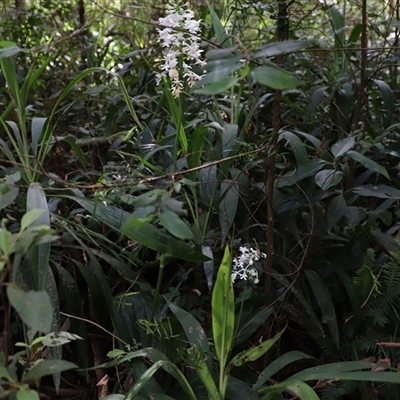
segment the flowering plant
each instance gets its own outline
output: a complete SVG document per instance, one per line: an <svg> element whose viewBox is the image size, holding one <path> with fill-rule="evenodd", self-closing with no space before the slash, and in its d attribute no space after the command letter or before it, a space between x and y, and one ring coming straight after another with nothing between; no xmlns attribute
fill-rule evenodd
<svg viewBox="0 0 400 400"><path fill-rule="evenodd" d="M231 278L234 283L236 279L245 280L251 280L255 285L259 282L257 269L254 267L254 263L260 260L260 258L266 258L266 254L258 251L251 247L246 247L244 246L239 248L241 255L233 259L232 270Z"/></svg>
<svg viewBox="0 0 400 400"><path fill-rule="evenodd" d="M188 4L181 5L177 4L167 4L167 15L163 18L159 18L159 24L163 27L158 29L159 36L158 40L165 49L163 61L165 62L161 67L161 72L156 75L157 84L159 84L163 78L169 78L171 82L171 89L174 97L178 97L182 90L185 81L191 87L202 77L193 71L190 62L201 66L205 66L205 61L201 59L201 53L204 51L200 49L199 40L200 25L201 20L194 20L194 12L188 9Z"/></svg>

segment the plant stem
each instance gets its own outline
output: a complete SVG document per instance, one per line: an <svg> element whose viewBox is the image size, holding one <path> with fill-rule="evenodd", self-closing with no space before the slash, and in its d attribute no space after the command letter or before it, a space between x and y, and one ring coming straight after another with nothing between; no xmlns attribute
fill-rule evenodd
<svg viewBox="0 0 400 400"><path fill-rule="evenodd" d="M154 322L154 320L159 299L163 275L165 263L165 254L160 255L160 263L158 276L156 288L152 306L150 322Z"/></svg>

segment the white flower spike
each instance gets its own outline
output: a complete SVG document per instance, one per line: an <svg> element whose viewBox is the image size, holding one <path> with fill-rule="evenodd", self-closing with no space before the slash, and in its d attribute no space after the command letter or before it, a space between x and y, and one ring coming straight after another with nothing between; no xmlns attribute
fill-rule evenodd
<svg viewBox="0 0 400 400"><path fill-rule="evenodd" d="M204 51L200 49L198 35L200 31L200 26L201 20L194 20L194 12L188 9L188 4L181 5L177 4L167 4L167 15L163 18L159 18L159 24L164 27L161 29L157 29L159 34L158 41L164 49L164 64L160 67L161 72L157 74L156 79L158 85L164 77L170 78L172 92L174 97L178 97L182 90L185 82L191 87L202 77L194 72L188 62L201 66L205 66L205 61L201 59L201 53Z"/></svg>
<svg viewBox="0 0 400 400"><path fill-rule="evenodd" d="M266 254L258 251L253 248L244 246L239 248L241 254L237 257L233 259L232 271L231 278L234 283L236 279L245 280L249 280L256 284L259 282L257 269L253 266L255 262L260 260L260 258L266 258Z"/></svg>

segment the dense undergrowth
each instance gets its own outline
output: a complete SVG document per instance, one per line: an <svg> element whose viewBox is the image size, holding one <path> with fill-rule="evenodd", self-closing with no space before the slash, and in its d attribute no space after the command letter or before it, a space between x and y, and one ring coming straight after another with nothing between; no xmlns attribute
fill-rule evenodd
<svg viewBox="0 0 400 400"><path fill-rule="evenodd" d="M400 399L399 304L400 299L399 212L399 158L398 74L399 4L395 2L336 2L238 1L162 5L155 3L60 1L3 1L0 10L0 257L1 334L0 398L23 400L48 399L317 399Z"/></svg>

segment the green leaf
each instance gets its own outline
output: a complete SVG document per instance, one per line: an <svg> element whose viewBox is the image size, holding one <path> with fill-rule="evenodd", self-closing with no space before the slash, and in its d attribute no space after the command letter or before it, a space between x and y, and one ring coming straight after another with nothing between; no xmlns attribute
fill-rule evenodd
<svg viewBox="0 0 400 400"><path fill-rule="evenodd" d="M329 330L331 337L337 348L339 348L339 332L335 308L333 302L332 298L326 285L322 278L314 271L310 270L305 270L305 274L308 280L322 314L322 319L326 324Z"/></svg>
<svg viewBox="0 0 400 400"><path fill-rule="evenodd" d="M223 259L218 271L218 272L212 295L212 324L215 350L222 369L225 367L229 353L231 350L233 340L234 328L234 300L233 285L231 275L231 255L228 247L226 247Z"/></svg>
<svg viewBox="0 0 400 400"><path fill-rule="evenodd" d="M37 157L40 143L41 136L44 130L44 126L47 120L47 118L43 117L34 117L32 118L31 129L31 134L32 136L31 145L33 152L34 156Z"/></svg>
<svg viewBox="0 0 400 400"><path fill-rule="evenodd" d="M199 251L190 247L151 225L146 225L137 228L133 227L124 231L124 234L131 239L136 241L145 246L157 251L162 254L166 254L189 261L201 262L209 259ZM82 197L72 196L64 196L77 202L90 213L93 217L98 219L105 224L120 232L121 232L126 222L129 218L130 214L122 210L115 207L106 205L99 201L88 200Z"/></svg>
<svg viewBox="0 0 400 400"><path fill-rule="evenodd" d="M33 289L38 290L45 290L47 283L49 271L50 250L51 246L50 242L45 242L32 247L28 252L28 256L33 285ZM37 218L30 222L30 226L35 226L44 225L50 227L50 216L47 199L42 186L38 183L31 183L29 186L27 196L27 210L28 214L32 210L42 210L42 213Z"/></svg>
<svg viewBox="0 0 400 400"><path fill-rule="evenodd" d="M200 349L195 345L188 349L189 358L195 369L201 381L206 389L208 394L209 400L222 400L222 399L219 393L213 377L210 372L210 370L205 360L205 356L201 349Z"/></svg>
<svg viewBox="0 0 400 400"><path fill-rule="evenodd" d="M343 172L334 170L332 169L325 169L323 170L318 172L315 176L315 181L318 186L323 190L325 191L329 189L331 187L336 185L342 180L343 176Z"/></svg>
<svg viewBox="0 0 400 400"><path fill-rule="evenodd" d="M279 141L284 140L286 141L286 145L289 145L296 159L296 161L299 166L303 166L309 164L310 164L310 158L307 151L304 141L299 138L294 132L286 131L281 132L279 136Z"/></svg>
<svg viewBox="0 0 400 400"><path fill-rule="evenodd" d="M198 89L194 89L194 93L209 95L214 95L226 92L229 89L237 84L239 80L237 77L230 76L226 76L226 77L219 79L219 80L205 86L205 87Z"/></svg>
<svg viewBox="0 0 400 400"><path fill-rule="evenodd" d="M202 253L208 257L209 257L209 261L206 261L203 263L203 267L207 282L207 285L210 292L211 292L213 286L214 272L214 259L213 252L210 246L202 246Z"/></svg>
<svg viewBox="0 0 400 400"><path fill-rule="evenodd" d="M239 193L236 181L235 183L223 181L221 183L220 190L222 199L219 205L219 219L221 230L221 242L224 243L226 238L233 223L235 219L239 200Z"/></svg>
<svg viewBox="0 0 400 400"><path fill-rule="evenodd" d="M46 334L50 332L52 323L53 312L50 300L48 294L44 291L30 291L26 292L10 284L7 288L7 294L11 304L17 312L24 324L28 325L32 330L42 332Z"/></svg>
<svg viewBox="0 0 400 400"><path fill-rule="evenodd" d="M389 128L392 118L394 112L395 104L393 93L391 87L385 82L381 80L376 79L372 81L377 85L382 96L383 104L383 111L385 115L383 122L384 128Z"/></svg>
<svg viewBox="0 0 400 400"><path fill-rule="evenodd" d="M9 382L13 383L14 381L11 376L7 368L1 365L0 366L0 379L4 379L4 378L8 380Z"/></svg>
<svg viewBox="0 0 400 400"><path fill-rule="evenodd" d="M323 163L319 161L310 164L304 165L300 165L296 171L297 172L287 174L287 176L283 176L278 179L276 186L278 188L292 185L306 178L314 175L323 167Z"/></svg>
<svg viewBox="0 0 400 400"><path fill-rule="evenodd" d="M270 44L261 47L259 51L253 55L253 58L266 57L273 57L277 55L294 52L300 50L304 48L309 47L309 42L300 40L286 40L288 41L277 42Z"/></svg>
<svg viewBox="0 0 400 400"><path fill-rule="evenodd" d="M10 205L15 200L19 193L19 187L14 184L20 180L20 172L15 173L10 175L5 176L5 183L0 184L0 210Z"/></svg>
<svg viewBox="0 0 400 400"><path fill-rule="evenodd" d="M23 379L26 383L27 382L33 379L37 379L46 376L58 373L76 368L76 365L68 361L62 360L53 360L45 360L37 364L30 369L28 371Z"/></svg>
<svg viewBox="0 0 400 400"><path fill-rule="evenodd" d="M337 195L339 196L334 197L329 204L327 211L327 218L328 230L331 230L335 225L347 212L347 205L346 201L342 195Z"/></svg>
<svg viewBox="0 0 400 400"><path fill-rule="evenodd" d="M6 254L11 255L12 247L12 243L10 246L10 241L12 236L11 232L4 228L0 228L0 249L4 256L4 258ZM3 263L4 262L8 261L6 260L2 258Z"/></svg>
<svg viewBox="0 0 400 400"><path fill-rule="evenodd" d="M125 398L125 400L132 400L138 398L136 397L147 383L158 370L158 369L162 368L175 377L187 394L189 396L188 399L197 400L197 399L190 385L187 380L178 367L169 361L163 360L159 360L146 370L136 381L133 387L128 393Z"/></svg>
<svg viewBox="0 0 400 400"><path fill-rule="evenodd" d="M23 231L35 221L40 217L44 210L38 209L33 209L24 214L21 220L21 226L20 231Z"/></svg>
<svg viewBox="0 0 400 400"><path fill-rule="evenodd" d="M190 229L188 225L175 213L171 211L164 211L159 214L159 221L162 226L170 233L176 237L180 239L193 239L193 233Z"/></svg>
<svg viewBox="0 0 400 400"><path fill-rule="evenodd" d="M387 171L386 168L380 165L374 161L357 152L353 151L349 151L347 154L355 161L359 162L361 164L366 168L368 169L379 173L386 177L387 179L391 180L390 176L389 176Z"/></svg>
<svg viewBox="0 0 400 400"><path fill-rule="evenodd" d="M34 390L32 390L24 385L25 386L20 387L16 394L16 399L19 400L40 400L39 394Z"/></svg>
<svg viewBox="0 0 400 400"><path fill-rule="evenodd" d="M359 361L347 361L345 362L332 363L310 368L302 371L292 376L291 379L306 381L331 380L340 380L381 382L400 384L400 372L371 371L373 368L383 366L380 364L376 364ZM370 371L362 371L367 368Z"/></svg>
<svg viewBox="0 0 400 400"><path fill-rule="evenodd" d="M355 143L355 139L353 135L348 137L340 140L334 144L332 145L331 150L332 153L335 158L337 158L347 153L350 149L354 147Z"/></svg>
<svg viewBox="0 0 400 400"><path fill-rule="evenodd" d="M224 59L220 59L208 61L208 63L203 67L206 72L202 77L196 84L196 89L203 86L214 83L231 75L242 67L240 60L244 57L241 55L237 55Z"/></svg>
<svg viewBox="0 0 400 400"><path fill-rule="evenodd" d="M369 184L367 185L359 186L351 189L354 193L361 196L372 197L385 198L396 199L400 199L400 190L394 188L386 185L377 185Z"/></svg>
<svg viewBox="0 0 400 400"><path fill-rule="evenodd" d="M191 346L196 346L200 348L203 352L209 352L209 345L207 337L204 330L200 324L194 316L171 302L167 300L167 303L169 307L174 314L181 325L189 342Z"/></svg>
<svg viewBox="0 0 400 400"><path fill-rule="evenodd" d="M314 358L302 352L298 351L291 351L284 354L270 363L259 375L256 382L253 386L252 389L256 391L260 389L271 377L288 365L296 361L308 359Z"/></svg>
<svg viewBox="0 0 400 400"><path fill-rule="evenodd" d="M284 331L281 331L272 338L265 341L260 344L249 349L241 352L234 356L230 362L228 366L228 370L234 366L239 367L246 363L246 362L250 362L255 361L263 355L279 340L282 335Z"/></svg>
<svg viewBox="0 0 400 400"><path fill-rule="evenodd" d="M317 394L310 386L303 382L298 380L294 380L290 379L292 380L285 381L281 383L272 385L259 391L259 394L273 392L278 389L284 388L294 393L296 397L302 400L321 400Z"/></svg>
<svg viewBox="0 0 400 400"><path fill-rule="evenodd" d="M264 85L276 90L283 90L293 88L303 83L303 82L298 79L287 72L277 67L267 66L262 66L254 69L251 74L254 80Z"/></svg>
<svg viewBox="0 0 400 400"><path fill-rule="evenodd" d="M216 13L210 3L208 3L208 7L211 15L212 23L214 29L218 44L224 48L228 48L232 47L231 39L230 41L224 27L223 26L221 22L221 21Z"/></svg>

